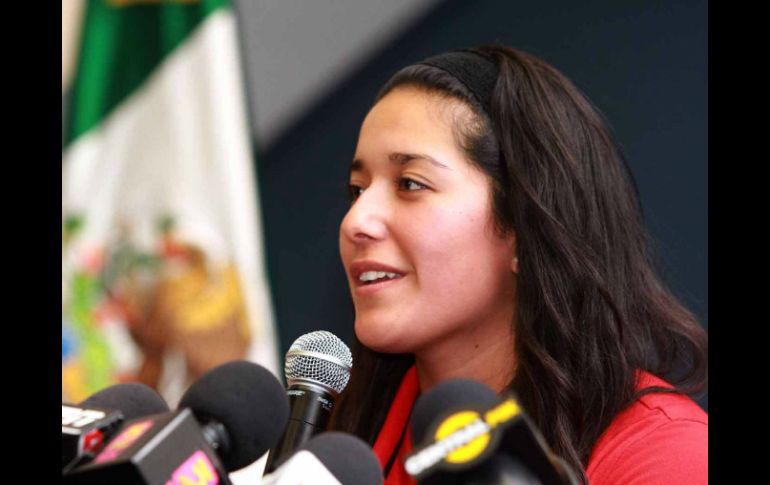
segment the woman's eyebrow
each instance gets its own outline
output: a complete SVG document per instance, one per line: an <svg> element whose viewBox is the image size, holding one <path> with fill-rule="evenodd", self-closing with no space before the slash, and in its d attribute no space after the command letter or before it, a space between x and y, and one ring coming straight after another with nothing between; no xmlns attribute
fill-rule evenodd
<svg viewBox="0 0 770 485"><path fill-rule="evenodd" d="M363 163L361 160L355 159L351 164L349 171L351 173L363 171Z"/></svg>
<svg viewBox="0 0 770 485"><path fill-rule="evenodd" d="M408 163L413 160L423 159L438 167L445 169L451 170L449 166L427 155L418 153L405 153L393 152L388 157L390 161L404 165Z"/></svg>
<svg viewBox="0 0 770 485"><path fill-rule="evenodd" d="M418 160L420 159L425 160L438 167L443 169L452 170L449 166L427 155L418 153L407 153L395 152L388 155L389 161L402 165L405 165L414 160ZM362 171L364 167L363 161L359 159L354 159L350 168L350 173Z"/></svg>

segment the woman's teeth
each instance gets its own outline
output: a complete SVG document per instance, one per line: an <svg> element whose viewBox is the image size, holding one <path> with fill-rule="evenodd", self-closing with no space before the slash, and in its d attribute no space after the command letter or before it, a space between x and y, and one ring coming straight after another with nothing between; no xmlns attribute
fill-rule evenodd
<svg viewBox="0 0 770 485"><path fill-rule="evenodd" d="M368 271L363 273L359 277L359 281L366 283L378 280L384 278L392 279L397 278L401 275L394 273L378 271Z"/></svg>

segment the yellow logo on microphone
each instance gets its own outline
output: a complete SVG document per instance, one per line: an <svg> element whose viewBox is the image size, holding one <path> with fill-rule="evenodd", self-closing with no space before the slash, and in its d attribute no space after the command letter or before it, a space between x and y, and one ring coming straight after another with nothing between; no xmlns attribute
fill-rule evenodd
<svg viewBox="0 0 770 485"><path fill-rule="evenodd" d="M405 469L411 476L417 476L443 461L450 465L465 465L472 462L480 457L496 443L494 431L499 427L508 423L522 413L518 403L510 397L498 405L486 411L466 409L452 413L441 421L433 434L433 442L411 454L405 461Z"/></svg>
<svg viewBox="0 0 770 485"><path fill-rule="evenodd" d="M439 426L435 434L435 440L436 442L446 439L455 433L463 429L473 429L474 424L477 428L481 422L479 413L472 411L461 411L446 418ZM476 438L471 438L469 442L448 453L444 460L450 463L464 463L472 460L481 454L486 448L491 438L488 432L486 432L483 426L478 428L480 433Z"/></svg>

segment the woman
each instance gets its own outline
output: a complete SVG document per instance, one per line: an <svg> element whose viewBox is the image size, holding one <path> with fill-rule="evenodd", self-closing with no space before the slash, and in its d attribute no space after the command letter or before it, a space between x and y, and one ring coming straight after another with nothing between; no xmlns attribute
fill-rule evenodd
<svg viewBox="0 0 770 485"><path fill-rule="evenodd" d="M707 415L686 395L704 390L707 383L707 335L690 312L670 294L655 274L637 196L629 170L601 115L567 78L540 59L508 47L493 45L443 54L400 70L382 89L362 125L350 174L351 206L340 227L340 249L356 310L353 376L332 417L332 427L354 433L373 445L386 473L386 483L410 483L403 469L403 457L409 452L408 417L417 395L444 380L458 377L478 379L499 392L513 389L555 453L564 458L582 480L594 483L692 483L706 480Z"/></svg>

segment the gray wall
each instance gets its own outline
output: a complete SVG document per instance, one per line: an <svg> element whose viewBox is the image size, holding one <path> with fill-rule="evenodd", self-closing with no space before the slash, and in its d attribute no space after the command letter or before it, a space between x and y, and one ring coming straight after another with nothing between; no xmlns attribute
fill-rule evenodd
<svg viewBox="0 0 770 485"><path fill-rule="evenodd" d="M390 15L391 40L386 29L375 29L379 37L355 55L340 54L336 62L322 63L335 67L320 74L311 61L348 35L351 22L326 23L310 38L281 37L291 57L269 61L276 64L298 63L284 68L295 77L324 79L314 89L286 105L275 126L261 130L257 154L268 261L283 353L301 333L326 328L349 342L352 337L352 308L337 248L337 227L347 207L345 188L348 167L356 143L358 128L378 87L400 67L445 50L497 41L529 51L553 64L575 82L609 119L636 177L647 222L659 250L665 277L674 291L708 327L707 114L707 2L703 0L672 2L645 0L581 2L562 1L522 2L449 0L432 5L410 24L408 18L421 10ZM282 111L258 95L252 100L259 127L259 113ZM335 16L319 11L304 19L312 24L313 16L331 21ZM259 63L249 68L256 83ZM271 82L283 84L277 73ZM247 46L247 57L257 48Z"/></svg>
<svg viewBox="0 0 770 485"><path fill-rule="evenodd" d="M259 0L234 0L233 4L238 15L244 49L254 135L259 146L269 145L279 133L291 126L315 100L333 90L340 78L346 76L368 58L376 50L394 38L438 0Z"/></svg>

